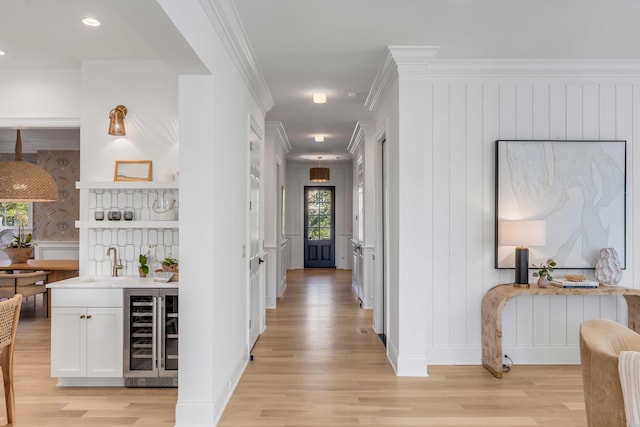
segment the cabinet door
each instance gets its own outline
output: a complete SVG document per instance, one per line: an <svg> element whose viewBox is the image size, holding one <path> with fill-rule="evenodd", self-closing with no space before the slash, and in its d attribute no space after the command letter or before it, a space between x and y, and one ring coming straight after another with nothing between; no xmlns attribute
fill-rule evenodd
<svg viewBox="0 0 640 427"><path fill-rule="evenodd" d="M87 360L86 364L87 370L86 377L123 377L123 316L121 308L105 308L89 307L87 310L87 317L86 321L87 327L87 348L86 352Z"/></svg>
<svg viewBox="0 0 640 427"><path fill-rule="evenodd" d="M57 307L52 311L51 322L51 377L82 377L86 376L86 338L87 334L86 309L83 307Z"/></svg>

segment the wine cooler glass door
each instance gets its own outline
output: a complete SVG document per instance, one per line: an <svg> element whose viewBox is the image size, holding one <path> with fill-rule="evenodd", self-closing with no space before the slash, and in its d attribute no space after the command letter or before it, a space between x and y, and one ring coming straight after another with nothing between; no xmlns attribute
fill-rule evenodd
<svg viewBox="0 0 640 427"><path fill-rule="evenodd" d="M162 331L161 335L163 344L160 349L161 354L160 359L160 376L176 376L178 368L178 338L179 334L178 327L178 295L166 293L161 297L163 308L161 311L162 317L160 324Z"/></svg>
<svg viewBox="0 0 640 427"><path fill-rule="evenodd" d="M156 364L157 352L156 334L157 322L156 297L153 295L134 295L128 295L128 305L129 311L127 320L128 326L128 342L126 347L129 351L128 352L125 369L128 376L137 377L142 377L152 375L157 375L157 368Z"/></svg>

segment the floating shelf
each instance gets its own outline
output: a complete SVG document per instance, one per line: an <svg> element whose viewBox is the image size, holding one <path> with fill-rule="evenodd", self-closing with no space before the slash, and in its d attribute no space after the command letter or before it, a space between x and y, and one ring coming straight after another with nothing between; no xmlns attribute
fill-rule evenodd
<svg viewBox="0 0 640 427"><path fill-rule="evenodd" d="M176 181L167 181L163 182L149 181L129 181L123 182L120 181L116 182L76 182L76 189L101 190L125 190L129 189L133 190L138 189L142 190L155 189L178 189L180 184Z"/></svg>
<svg viewBox="0 0 640 427"><path fill-rule="evenodd" d="M76 221L75 224L76 228L110 229L133 229L156 228L160 229L167 228L179 228L179 221L122 221L124 220L116 221L107 221L109 220L99 221L89 220L87 221Z"/></svg>

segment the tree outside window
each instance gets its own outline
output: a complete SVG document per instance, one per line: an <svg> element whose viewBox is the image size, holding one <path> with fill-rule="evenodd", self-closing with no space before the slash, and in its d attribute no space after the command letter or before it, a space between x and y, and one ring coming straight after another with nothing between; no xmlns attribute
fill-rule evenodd
<svg viewBox="0 0 640 427"><path fill-rule="evenodd" d="M18 224L18 218L23 224L26 220L25 228L32 228L31 219L31 203L27 202L0 202L0 219L2 222L0 226L3 229L8 229L17 228Z"/></svg>

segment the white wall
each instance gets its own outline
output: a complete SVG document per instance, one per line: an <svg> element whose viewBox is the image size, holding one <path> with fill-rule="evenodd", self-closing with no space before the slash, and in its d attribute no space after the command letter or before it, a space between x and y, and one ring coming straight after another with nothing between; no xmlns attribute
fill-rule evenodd
<svg viewBox="0 0 640 427"><path fill-rule="evenodd" d="M181 306L190 308L181 312L180 335L180 382L176 412L176 426L207 426L216 424L248 360L248 312L247 253L249 149L250 121L264 124L264 115L214 25L216 14L211 8L227 2L203 2L193 1L161 1L162 7L210 72L210 75L195 76L183 75L179 79L180 151L180 232Z"/></svg>
<svg viewBox="0 0 640 427"><path fill-rule="evenodd" d="M417 253L431 259L433 267L409 278L413 290L428 289L424 305L427 314L422 332L428 364L480 364L480 308L483 294L496 284L512 282L513 270L494 270L495 140L508 138L529 139L627 139L627 266L621 286L634 287L639 262L634 255L640 239L633 214L639 202L634 164L639 161L640 151L634 149L640 125L640 67L630 68L625 64L616 69L616 64L558 63L540 65L536 63L456 64L434 61L412 88L423 97L428 108L426 116L418 117L429 137L428 148L420 155L428 173L410 189L426 195L423 223L429 236L426 241L400 242L399 253ZM626 305L620 297L520 297L506 304L503 321L503 350L517 363L579 363L578 326L585 319L603 317L626 323ZM395 111L383 108L396 102L392 99L384 102L377 112L378 124L387 118L393 127ZM393 88L388 91L387 98L392 98L399 91ZM391 258L390 266L393 288L394 262ZM401 324L400 334L402 347L403 328L410 326ZM586 270L584 274L593 275L593 270ZM401 157L399 168L405 168ZM414 145L415 154L422 152Z"/></svg>
<svg viewBox="0 0 640 427"><path fill-rule="evenodd" d="M336 268L343 269L350 269L352 264L351 245L350 241L352 234L352 166L351 162L326 162L322 165L330 167L330 183L314 183L309 180L309 169L318 163L288 160L286 170L286 232L288 241L290 258L288 262L288 269L297 269L304 268L304 186L335 186L335 256Z"/></svg>
<svg viewBox="0 0 640 427"><path fill-rule="evenodd" d="M178 169L178 87L177 74L166 63L158 61L125 62L117 61L84 61L81 67L82 90L81 131L81 181L113 181L115 160L153 160L153 181L164 181L167 173L175 173ZM129 109L125 119L126 136L116 137L106 134L109 123L109 112L120 103Z"/></svg>
<svg viewBox="0 0 640 427"><path fill-rule="evenodd" d="M24 125L35 120L42 122L52 121L48 126L55 126L55 122L73 121L77 127L81 112L80 93L80 71L76 69L0 69L0 91L2 98L0 105L0 125L15 126L14 122L18 118Z"/></svg>

